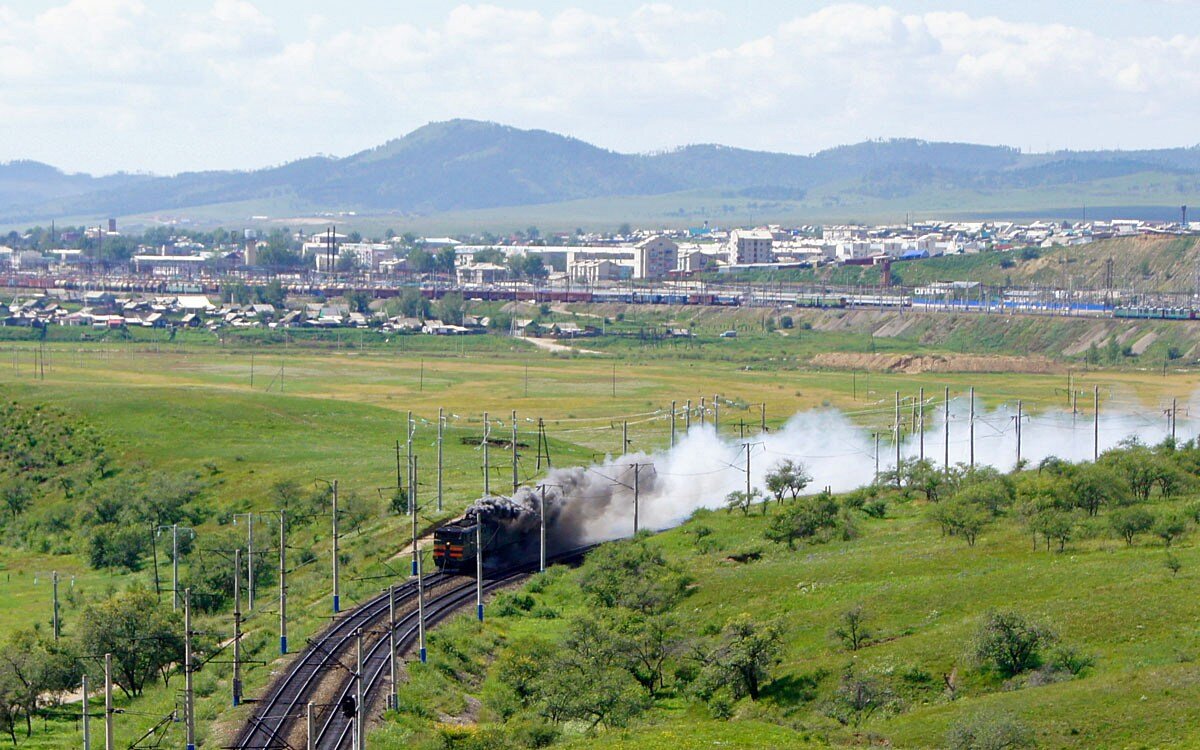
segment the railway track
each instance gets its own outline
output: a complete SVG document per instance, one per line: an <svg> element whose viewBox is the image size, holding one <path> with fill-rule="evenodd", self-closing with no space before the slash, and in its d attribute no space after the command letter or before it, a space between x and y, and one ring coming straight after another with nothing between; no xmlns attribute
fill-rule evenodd
<svg viewBox="0 0 1200 750"><path fill-rule="evenodd" d="M306 711L309 701L321 705L321 711L314 722L315 747L321 750L351 750L354 721L338 709L344 699L355 696L355 648L359 631L374 637L364 641L362 669L364 722L379 705L389 687L388 592L384 592L344 615L320 633L268 688L232 744L230 750L303 750L307 743ZM476 579L436 572L424 576L426 628L475 602ZM416 581L409 581L396 587L396 654L404 653L416 644L419 630ZM536 562L493 573L483 581L485 593L515 583L537 571ZM570 561L583 555L590 547L551 557L554 562ZM340 673L341 679L330 679Z"/></svg>

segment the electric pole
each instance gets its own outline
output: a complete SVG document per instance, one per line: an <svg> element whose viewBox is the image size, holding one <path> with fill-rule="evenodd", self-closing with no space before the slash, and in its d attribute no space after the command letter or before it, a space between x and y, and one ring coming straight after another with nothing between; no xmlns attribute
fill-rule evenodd
<svg viewBox="0 0 1200 750"><path fill-rule="evenodd" d="M925 410L924 387L919 388L918 424L919 444L919 460L923 462L925 459Z"/></svg>
<svg viewBox="0 0 1200 750"><path fill-rule="evenodd" d="M512 489L514 496L519 486L518 461L518 449L517 442L518 436L517 413L514 409L511 414L511 452L512 474Z"/></svg>
<svg viewBox="0 0 1200 750"><path fill-rule="evenodd" d="M355 631L356 639L355 699L355 713L353 718L354 738L354 746L356 750L362 750L363 744L363 723L362 718L363 712L363 639L361 627Z"/></svg>
<svg viewBox="0 0 1200 750"><path fill-rule="evenodd" d="M279 612L280 652L282 656L288 654L286 603L287 605L286 558L286 510L280 510L279 568Z"/></svg>
<svg viewBox="0 0 1200 750"><path fill-rule="evenodd" d="M335 615L340 612L340 586L339 533L338 520L339 512L338 503L339 499L338 480L334 479L330 484L332 492L332 579L333 583L332 598L332 608Z"/></svg>
<svg viewBox="0 0 1200 750"><path fill-rule="evenodd" d="M190 588L185 588L184 593L184 664L185 686L185 702L184 706L186 722L185 724L186 750L195 750L195 722L192 653L192 638L190 604Z"/></svg>
<svg viewBox="0 0 1200 750"><path fill-rule="evenodd" d="M546 568L546 522L545 507L546 485L542 484L539 488L540 490L539 513L539 572L544 572Z"/></svg>
<svg viewBox="0 0 1200 750"><path fill-rule="evenodd" d="M58 592L59 578L57 571L52 571L52 578L53 601L52 622L52 629L54 640L58 642L60 635L59 598Z"/></svg>
<svg viewBox="0 0 1200 750"><path fill-rule="evenodd" d="M1022 421L1023 409L1022 401L1018 399L1017 404L1016 427L1015 433L1016 437L1016 458L1017 468L1020 468L1021 458Z"/></svg>
<svg viewBox="0 0 1200 750"><path fill-rule="evenodd" d="M944 396L944 470L949 471L950 455L950 389L946 386Z"/></svg>
<svg viewBox="0 0 1200 750"><path fill-rule="evenodd" d="M90 733L89 698L89 682L86 670L82 676L81 693L83 748L83 750L90 750L91 746Z"/></svg>
<svg viewBox="0 0 1200 750"><path fill-rule="evenodd" d="M114 719L112 668L112 653L106 653L104 657L104 691L105 713L105 750L115 750L113 721Z"/></svg>
<svg viewBox="0 0 1200 750"><path fill-rule="evenodd" d="M235 551L233 582L233 602L234 606L233 613L234 621L233 654L232 703L235 707L241 703L241 651L240 640L241 636L240 575L241 551L238 547Z"/></svg>
<svg viewBox="0 0 1200 750"><path fill-rule="evenodd" d="M714 395L712 400L713 408L713 418L714 432L719 435L719 395Z"/></svg>
<svg viewBox="0 0 1200 750"><path fill-rule="evenodd" d="M483 586L483 555L482 532L482 514L476 513L476 584L477 618L481 623L484 619Z"/></svg>
<svg viewBox="0 0 1200 750"><path fill-rule="evenodd" d="M674 448L676 441L676 402L672 400L671 405L670 430L670 447Z"/></svg>
<svg viewBox="0 0 1200 750"><path fill-rule="evenodd" d="M388 590L389 600L389 630L388 634L389 646L389 657L390 691L387 703L389 708L396 708L398 704L398 678L396 646L396 619L395 596L395 585L390 585Z"/></svg>
<svg viewBox="0 0 1200 750"><path fill-rule="evenodd" d="M421 663L426 663L427 658L426 643L426 634L424 604L424 589L421 557L418 555L417 571L418 591L418 624L419 646L419 656Z"/></svg>
<svg viewBox="0 0 1200 750"><path fill-rule="evenodd" d="M634 478L633 489L634 493L633 514L633 530L635 537L639 530L640 480L640 468L642 464L638 463L630 464L634 471Z"/></svg>
<svg viewBox="0 0 1200 750"><path fill-rule="evenodd" d="M484 496L490 496L490 480L489 475L490 471L489 462L490 424L488 413L484 412L483 416L484 424L483 453L483 474Z"/></svg>
<svg viewBox="0 0 1200 750"><path fill-rule="evenodd" d="M440 513L443 509L443 444L445 420L443 407L439 407L438 416L437 445L437 511Z"/></svg>
<svg viewBox="0 0 1200 750"><path fill-rule="evenodd" d="M975 432L974 428L975 420L975 393L973 385L970 389L970 395L969 399L970 403L969 420L969 465L972 469L975 464L975 447L974 436Z"/></svg>
<svg viewBox="0 0 1200 750"><path fill-rule="evenodd" d="M899 489L901 485L902 470L901 460L901 404L900 391L895 391L895 400L894 435L896 461L896 485Z"/></svg>
<svg viewBox="0 0 1200 750"><path fill-rule="evenodd" d="M1099 454L1099 393L1098 384L1094 388L1094 419L1093 460L1097 462Z"/></svg>
<svg viewBox="0 0 1200 750"><path fill-rule="evenodd" d="M420 578L418 543L418 514L415 495L415 492L410 494L410 503L412 523L412 575ZM410 468L411 486L415 487L416 482L415 478L417 457L414 455L410 458L411 463Z"/></svg>
<svg viewBox="0 0 1200 750"><path fill-rule="evenodd" d="M692 417L692 408L691 401L689 398L685 403L685 433L690 432Z"/></svg>

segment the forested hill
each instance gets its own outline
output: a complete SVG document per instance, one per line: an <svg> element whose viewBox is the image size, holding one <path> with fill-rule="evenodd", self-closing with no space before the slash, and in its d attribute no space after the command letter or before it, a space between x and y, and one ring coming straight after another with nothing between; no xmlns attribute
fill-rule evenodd
<svg viewBox="0 0 1200 750"><path fill-rule="evenodd" d="M376 148L341 158L315 156L268 169L185 173L167 177L121 174L99 178L66 172L28 160L0 165L0 220L13 222L59 216L100 215L118 216L239 202L285 204L296 210L340 210L417 215L619 196L649 196L695 191L732 198L802 201L816 190L826 205L954 192L1041 191L1046 200L1075 195L1077 186L1118 187L1110 205L1121 205L1123 189L1140 205L1157 200L1163 205L1177 204L1178 196L1200 192L1200 148L1118 152L1064 152L1025 155L1012 148L909 140L875 141L840 147L805 156L744 150L715 145L695 145L657 154L625 154L606 150L573 138L539 130L523 130L487 122L457 120L430 124Z"/></svg>

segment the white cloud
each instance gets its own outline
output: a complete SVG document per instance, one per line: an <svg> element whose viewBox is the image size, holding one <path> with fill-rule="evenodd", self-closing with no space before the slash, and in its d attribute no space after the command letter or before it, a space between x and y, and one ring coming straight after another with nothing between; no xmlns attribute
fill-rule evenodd
<svg viewBox="0 0 1200 750"><path fill-rule="evenodd" d="M24 15L0 5L0 69L6 118L0 124L0 159L34 157L69 167L177 169L269 164L318 152L347 153L401 134L430 120L471 117L563 131L621 150L645 150L689 142L722 142L753 148L806 152L871 136L909 136L1042 146L1155 145L1193 142L1200 101L1200 33L1114 39L1080 27L1026 23L952 10L908 14L887 5L834 4L752 33L727 34L723 15L652 2L624 15L576 8L547 13L488 4L461 4L430 25L381 21L368 27L351 27L333 17L309 18L288 36L252 0L215 0L200 13L171 12L133 0L74 0L42 12ZM1137 120L1154 112L1153 124Z"/></svg>

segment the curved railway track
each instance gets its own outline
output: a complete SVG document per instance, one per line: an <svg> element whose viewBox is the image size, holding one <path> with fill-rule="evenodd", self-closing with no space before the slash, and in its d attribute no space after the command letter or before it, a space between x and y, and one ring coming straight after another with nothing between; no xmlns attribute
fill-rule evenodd
<svg viewBox="0 0 1200 750"><path fill-rule="evenodd" d="M314 723L315 747L321 750L351 750L353 721L336 708L345 698L355 695L354 650L359 631L378 637L364 641L362 670L363 684L363 705L358 708L368 718L385 694L388 684L388 635L389 601L386 590L343 616L317 635L269 686L230 747L237 750L303 750L307 743L306 710L310 701L322 707ZM427 627L474 603L476 579L436 572L424 576L425 599L424 610ZM417 585L414 579L396 587L396 646L398 655L410 649L418 639ZM483 581L485 593L515 582L537 571L536 562L493 573ZM552 561L563 562L580 557L590 547L554 556ZM340 674L335 683L330 677Z"/></svg>

